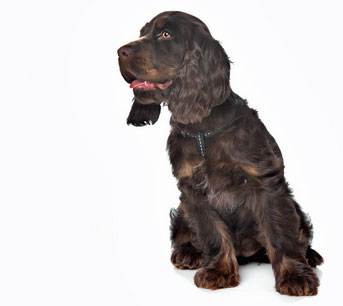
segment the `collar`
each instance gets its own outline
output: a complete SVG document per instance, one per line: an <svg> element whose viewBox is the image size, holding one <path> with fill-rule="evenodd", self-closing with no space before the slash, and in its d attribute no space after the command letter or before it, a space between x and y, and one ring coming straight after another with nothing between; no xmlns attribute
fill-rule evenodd
<svg viewBox="0 0 343 306"><path fill-rule="evenodd" d="M205 139L213 136L219 133L221 133L225 132L231 128L235 123L244 117L245 116L239 116L232 120L228 123L221 127L215 130L211 130L202 132L199 132L195 134L190 134L185 132L181 130L181 135L185 138L194 138L196 141L197 149L199 154L203 157L205 157L206 151L205 143Z"/></svg>

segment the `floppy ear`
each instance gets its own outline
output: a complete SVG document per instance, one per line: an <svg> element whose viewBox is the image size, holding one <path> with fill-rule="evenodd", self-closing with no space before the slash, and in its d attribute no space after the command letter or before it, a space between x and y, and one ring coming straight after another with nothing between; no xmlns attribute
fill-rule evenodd
<svg viewBox="0 0 343 306"><path fill-rule="evenodd" d="M178 122L185 124L200 122L205 117L209 115L213 107L222 103L230 96L230 62L228 57L219 42L215 40L208 34L204 35L203 32L195 41L194 49L186 54L184 65L179 71L174 83L174 88L170 95L168 103L169 108L172 114L172 119Z"/></svg>
<svg viewBox="0 0 343 306"><path fill-rule="evenodd" d="M136 99L134 102L131 108L131 110L127 119L127 124L131 124L135 126L140 126L151 125L155 123L158 119L160 114L161 108L162 107L158 104L143 104L139 103Z"/></svg>

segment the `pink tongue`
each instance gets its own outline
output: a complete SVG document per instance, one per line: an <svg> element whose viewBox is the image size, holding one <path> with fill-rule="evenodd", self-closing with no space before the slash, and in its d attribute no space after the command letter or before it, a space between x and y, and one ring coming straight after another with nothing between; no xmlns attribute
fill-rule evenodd
<svg viewBox="0 0 343 306"><path fill-rule="evenodd" d="M138 80L134 80L130 85L130 88L136 89L134 88L152 89L150 90L155 89L155 84L150 82L145 82L147 81L143 82Z"/></svg>

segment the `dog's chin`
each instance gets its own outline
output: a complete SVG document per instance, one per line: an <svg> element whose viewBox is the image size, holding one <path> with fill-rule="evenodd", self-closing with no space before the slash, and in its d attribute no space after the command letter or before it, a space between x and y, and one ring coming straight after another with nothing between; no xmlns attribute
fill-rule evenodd
<svg viewBox="0 0 343 306"><path fill-rule="evenodd" d="M141 103L142 104L160 104L166 100L166 93L163 91L157 89L153 90L137 89L135 89L133 90L135 99Z"/></svg>

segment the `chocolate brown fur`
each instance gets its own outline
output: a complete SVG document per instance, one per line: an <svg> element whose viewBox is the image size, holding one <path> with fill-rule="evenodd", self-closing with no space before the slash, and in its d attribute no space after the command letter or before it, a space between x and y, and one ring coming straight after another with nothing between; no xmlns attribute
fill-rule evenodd
<svg viewBox="0 0 343 306"><path fill-rule="evenodd" d="M135 99L127 123L139 126L157 122L160 111L160 103L165 102L171 112L171 131L168 141L168 150L173 173L178 180L178 187L181 193L179 208L171 211L171 237L173 249L171 261L179 269L199 269L195 276L195 284L199 287L213 289L232 287L239 285L238 265L254 261L272 263L276 281L276 290L284 295L316 295L319 281L312 268L323 262L323 258L311 248L312 225L295 200L284 176L284 162L278 145L259 118L256 111L248 107L247 102L230 89L230 61L220 44L213 39L206 25L195 17L181 12L164 12L153 19L142 28L140 39L118 49L121 73L128 83L138 80L151 82L157 86L154 90L134 89ZM206 154L200 155L194 137L184 137L206 131L216 131L211 137L205 139ZM170 34L161 40L161 33L166 31Z"/></svg>

